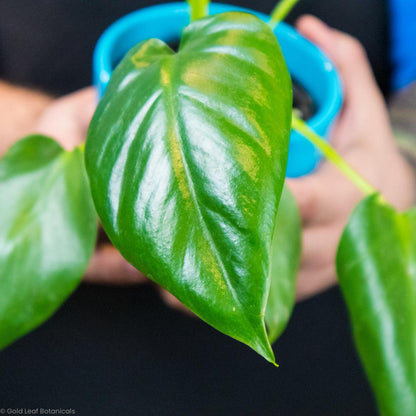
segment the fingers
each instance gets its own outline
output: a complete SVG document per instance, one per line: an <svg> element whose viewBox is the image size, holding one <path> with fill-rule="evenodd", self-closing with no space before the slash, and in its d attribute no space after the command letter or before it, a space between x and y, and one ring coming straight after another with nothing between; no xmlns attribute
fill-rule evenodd
<svg viewBox="0 0 416 416"><path fill-rule="evenodd" d="M286 183L295 197L300 213L303 225L306 226L311 222L319 211L319 207L320 203L318 197L321 197L319 182L315 178L316 173L311 175L297 179L287 179Z"/></svg>
<svg viewBox="0 0 416 416"><path fill-rule="evenodd" d="M146 276L137 270L125 260L115 248L109 244L106 244L99 247L95 252L90 262L84 277L84 282L93 283L117 285L135 284L147 282Z"/></svg>
<svg viewBox="0 0 416 416"><path fill-rule="evenodd" d="M394 145L387 112L382 96L375 83L365 52L357 40L329 27L319 20L310 16L304 16L298 22L297 27L302 34L323 49L332 60L340 73L344 89L344 105L331 133L331 141L345 161L376 189L380 189L388 200L400 202L397 197L401 193L395 185L397 176L402 178L409 177ZM317 293L335 283L335 261L336 251L341 234L353 209L364 195L341 173L330 162L323 162L317 172L302 178L288 180L288 184L298 202L303 222L303 242L301 268L298 283L298 300Z"/></svg>
<svg viewBox="0 0 416 416"><path fill-rule="evenodd" d="M301 268L298 277L296 292L296 300L300 301L315 295L327 289L328 289L336 284L335 271L335 267L333 264L325 267L311 268Z"/></svg>
<svg viewBox="0 0 416 416"><path fill-rule="evenodd" d="M310 227L318 225L324 225L335 221L341 218L347 218L351 212L353 207L362 197L361 192L336 168L328 162L324 162L317 172L301 178L289 179L286 182L293 194L297 202L304 227Z"/></svg>
<svg viewBox="0 0 416 416"><path fill-rule="evenodd" d="M87 129L95 110L97 104L98 98L96 88L91 86L80 90L68 96L68 99L71 99L71 103L76 112L77 117L80 123L84 127L85 131Z"/></svg>
<svg viewBox="0 0 416 416"><path fill-rule="evenodd" d="M195 317L197 316L192 312L178 300L178 299L165 289L160 286L158 286L159 293L162 299L166 305L170 307L186 314L187 315Z"/></svg>
<svg viewBox="0 0 416 416"><path fill-rule="evenodd" d="M68 95L63 97L57 101L61 106L67 112L67 116L71 118L76 125L78 130L81 132L86 133L97 104L97 93L94 87L90 86L74 92Z"/></svg>
<svg viewBox="0 0 416 416"><path fill-rule="evenodd" d="M335 223L322 226L315 226L307 229L303 232L302 241L302 253L301 268L309 269L324 268L332 264L335 264L336 252L339 240L340 240L344 224L340 222L335 222Z"/></svg>
<svg viewBox="0 0 416 416"><path fill-rule="evenodd" d="M77 146L85 140L88 126L95 109L97 101L96 93L94 87L88 87L53 101L47 106L41 115L35 127L36 133L44 134L53 138L59 142L65 149L70 150Z"/></svg>
<svg viewBox="0 0 416 416"><path fill-rule="evenodd" d="M297 28L299 32L313 42L325 52L333 62L339 71L344 87L345 100L361 100L368 92L375 93L377 89L371 69L364 49L360 43L354 38L337 30L331 28L315 17L311 16L302 16L297 23Z"/></svg>

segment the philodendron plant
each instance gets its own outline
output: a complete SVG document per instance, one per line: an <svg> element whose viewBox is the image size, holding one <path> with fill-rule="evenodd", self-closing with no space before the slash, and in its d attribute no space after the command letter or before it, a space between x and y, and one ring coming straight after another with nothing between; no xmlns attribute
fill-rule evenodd
<svg viewBox="0 0 416 416"><path fill-rule="evenodd" d="M66 152L52 139L38 135L26 137L11 147L0 163L0 349L5 347L46 320L78 285L94 250L98 216L111 241L128 261L170 292L199 317L220 331L246 344L272 363L276 361L271 345L284 330L294 305L296 280L301 250L301 224L295 200L284 184L290 132L292 127L310 140L367 195L355 209L341 239L337 256L338 277L350 313L356 344L383 416L416 416L416 210L400 214L341 159L330 146L292 113L292 84L283 55L272 29L296 2L284 0L274 11L269 25L249 13L233 12L205 17L208 0L190 0L193 22L184 29L178 52L156 38L134 46L118 66L89 126L84 158L84 145Z"/></svg>

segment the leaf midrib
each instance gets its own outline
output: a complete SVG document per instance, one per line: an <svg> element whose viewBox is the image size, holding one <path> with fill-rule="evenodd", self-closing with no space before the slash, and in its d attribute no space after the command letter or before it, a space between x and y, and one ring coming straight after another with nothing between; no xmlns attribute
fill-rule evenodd
<svg viewBox="0 0 416 416"><path fill-rule="evenodd" d="M171 128L178 145L178 149L181 157L181 161L185 174L187 184L192 198L192 202L196 209L201 222L203 231L207 238L214 254L221 269L223 278L229 289L233 299L240 309L240 312L244 310L232 284L228 277L227 271L216 246L211 232L207 226L200 205L192 178L185 158L182 151L182 142L180 134L178 130L175 115L179 120L180 112L175 111L175 98L178 95L173 91L172 78L173 68L176 55L168 57L162 62L161 71L165 71L161 81L163 94L166 98L164 99L167 117L168 133ZM257 338L258 336L254 326L250 319L243 312L242 316L253 330ZM167 74L169 74L169 78L167 80ZM169 146L166 147L170 150Z"/></svg>

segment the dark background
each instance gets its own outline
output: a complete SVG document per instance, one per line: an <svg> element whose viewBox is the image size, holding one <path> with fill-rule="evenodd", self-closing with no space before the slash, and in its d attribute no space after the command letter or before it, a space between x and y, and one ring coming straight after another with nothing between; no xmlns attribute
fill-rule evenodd
<svg viewBox="0 0 416 416"><path fill-rule="evenodd" d="M117 288L82 285L48 322L0 353L0 407L14 407L75 408L80 415L228 415L330 416L377 415L373 400L353 347L346 312L339 290L335 288L297 305L289 327L275 346L279 370L269 364L247 347L220 334L200 321L168 308L163 304L152 286ZM0 77L19 84L38 88L57 94L64 94L91 83L91 52L101 32L117 18L128 12L161 1L67 0L1 0L0 5ZM306 11L321 17L329 24L353 34L363 42L369 56L378 81L385 94L389 92L388 27L385 2L379 0L302 0L288 20ZM232 3L270 13L275 1L237 1Z"/></svg>
<svg viewBox="0 0 416 416"><path fill-rule="evenodd" d="M73 295L53 318L32 333L0 353L0 407L70 407L78 410L77 414L91 416L149 416L373 416L377 415L370 391L361 369L352 343L346 314L339 290L335 289L297 305L289 326L274 348L279 368L274 367L247 347L221 334L199 320L186 316L165 306L151 287L117 289L84 285Z"/></svg>
<svg viewBox="0 0 416 416"><path fill-rule="evenodd" d="M91 62L94 45L104 29L118 18L131 11L154 4L164 3L160 0L0 0L0 76L16 83L30 86L41 87L48 91L58 94L68 93L91 83ZM310 13L322 18L330 25L354 35L362 42L368 54L377 79L386 94L389 89L388 35L387 8L385 0L301 0L292 12L287 20L292 23L299 14ZM277 1L263 0L258 1L240 0L228 2L236 5L253 9L269 14Z"/></svg>

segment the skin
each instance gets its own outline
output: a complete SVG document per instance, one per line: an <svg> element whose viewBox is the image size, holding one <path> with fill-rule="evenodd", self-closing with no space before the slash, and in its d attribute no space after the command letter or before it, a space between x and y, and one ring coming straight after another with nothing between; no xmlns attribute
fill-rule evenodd
<svg viewBox="0 0 416 416"><path fill-rule="evenodd" d="M9 146L21 137L25 136L31 132L40 115L52 100L52 98L46 94L12 85L6 82L0 81L0 156L5 153Z"/></svg>
<svg viewBox="0 0 416 416"><path fill-rule="evenodd" d="M392 204L400 210L406 210L414 204L416 187L411 167L400 153L393 136L384 100L377 86L364 50L360 43L352 37L331 28L313 16L304 16L297 21L297 30L322 49L334 63L340 74L344 90L344 101L342 111L332 130L330 140L331 144L348 163ZM337 247L343 230L353 209L365 195L328 161L323 161L316 172L303 178L287 180L300 208L303 227L302 256L296 295L298 301L304 300L321 292L336 284L335 259ZM184 307L168 292L163 294L165 302L174 307Z"/></svg>
<svg viewBox="0 0 416 416"><path fill-rule="evenodd" d="M11 85L0 80L0 156L5 153L9 146L19 139L29 134L38 133L53 137L67 150L72 149L85 140L87 128L96 106L97 99L95 89L91 87L85 88L60 98L55 98L39 91L35 91ZM90 283L113 284L130 284L148 281L145 276L128 263L110 243L98 241L96 249L83 280Z"/></svg>
<svg viewBox="0 0 416 416"><path fill-rule="evenodd" d="M339 118L335 124L330 139L331 144L348 163L392 204L400 210L408 209L414 204L415 198L414 192L415 186L411 168L400 153L393 136L386 107L382 96L376 84L364 50L358 41L347 35L331 28L313 16L304 16L297 22L297 28L302 34L320 47L332 60L340 73L344 90L344 104ZM297 300L304 299L325 290L336 283L335 264L336 249L343 230L353 209L364 195L329 162L324 160L316 173L300 179L291 179L288 183L295 196L300 208L303 225L303 250L297 290Z"/></svg>
<svg viewBox="0 0 416 416"><path fill-rule="evenodd" d="M415 184L411 169L400 153L395 143L384 101L377 87L364 51L357 40L331 28L312 16L303 16L297 23L298 30L324 51L332 60L340 73L344 89L345 99L342 111L334 126L330 139L331 143L344 159L372 185L382 193L387 200L402 211L413 205ZM335 256L338 242L352 210L364 195L329 162L324 161L316 172L303 178L287 180L300 208L303 225L303 250L297 290L297 299L302 300L323 291L336 283L335 268ZM26 90L0 82L0 114L0 155L16 139L30 133L40 133L54 137L68 150L85 140L87 127L96 105L96 95L92 86L55 100L45 94ZM99 243L84 278L85 282L111 284L134 284L146 281L146 277L126 262L110 243ZM185 309L172 295L160 288L162 297L169 306ZM25 111L19 110L23 101L26 107Z"/></svg>

